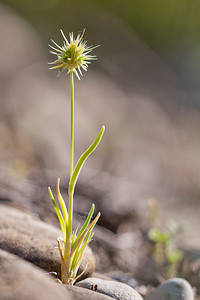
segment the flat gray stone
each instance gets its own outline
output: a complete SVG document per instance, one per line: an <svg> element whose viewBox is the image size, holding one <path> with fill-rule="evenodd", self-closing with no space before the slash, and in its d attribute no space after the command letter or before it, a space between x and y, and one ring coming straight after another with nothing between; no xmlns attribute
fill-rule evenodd
<svg viewBox="0 0 200 300"><path fill-rule="evenodd" d="M58 249L54 248L57 246L57 238L62 235L60 230L46 223L39 220L33 216L13 208L0 205L0 248L14 254L24 259L49 272L57 272L58 276L60 276L60 255ZM80 272L85 269L87 263L87 269L83 276L90 276L93 272L95 268L95 259L91 249L87 246L80 268Z"/></svg>
<svg viewBox="0 0 200 300"><path fill-rule="evenodd" d="M155 289L146 297L145 296L145 300L194 300L194 294L191 285L185 280L181 278L174 278L166 281Z"/></svg>
<svg viewBox="0 0 200 300"><path fill-rule="evenodd" d="M79 287L75 286L71 286L63 285L63 287L67 290L68 294L70 294L73 300L111 300L114 299L110 297L99 293L94 291Z"/></svg>
<svg viewBox="0 0 200 300"><path fill-rule="evenodd" d="M94 290L99 293L109 296L112 298L119 300L142 300L142 298L138 293L138 292L129 286L121 282L104 280L97 278L91 277L83 280L77 283L76 286L81 287L92 290Z"/></svg>
<svg viewBox="0 0 200 300"><path fill-rule="evenodd" d="M57 299L62 300L74 300L67 291L62 289L62 284L57 284L53 278L42 270L33 265L28 262L21 259L14 255L0 249L0 299L3 300L53 300Z"/></svg>

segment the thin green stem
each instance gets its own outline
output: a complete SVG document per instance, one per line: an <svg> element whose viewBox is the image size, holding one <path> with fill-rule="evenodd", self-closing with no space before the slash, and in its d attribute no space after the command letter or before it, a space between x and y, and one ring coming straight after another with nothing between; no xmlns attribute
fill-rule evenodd
<svg viewBox="0 0 200 300"><path fill-rule="evenodd" d="M73 192L69 193L69 203L68 212L69 216L68 223L68 242L70 246L70 252L71 250L71 241L72 227L73 211Z"/></svg>
<svg viewBox="0 0 200 300"><path fill-rule="evenodd" d="M71 251L71 247L72 237L71 239L72 233L72 226L73 208L73 193L69 193L69 198L68 217L68 225L66 228L66 240L64 252L64 262L62 268L62 278L63 276L62 282L66 284L70 284L69 281L69 280L71 277L70 273L71 261L71 256L70 258Z"/></svg>
<svg viewBox="0 0 200 300"><path fill-rule="evenodd" d="M70 164L71 162L70 169L70 179L71 179L73 172L73 168L74 152L74 85L73 72L70 72L70 76L71 90L71 155Z"/></svg>
<svg viewBox="0 0 200 300"><path fill-rule="evenodd" d="M70 166L70 180L71 180L73 173L73 169L74 149L74 85L73 72L70 72L71 93L71 147ZM64 259L66 259L69 257L71 250L71 243L72 229L73 209L73 193L69 192L69 196L68 215L68 225L66 229L66 239L65 252Z"/></svg>

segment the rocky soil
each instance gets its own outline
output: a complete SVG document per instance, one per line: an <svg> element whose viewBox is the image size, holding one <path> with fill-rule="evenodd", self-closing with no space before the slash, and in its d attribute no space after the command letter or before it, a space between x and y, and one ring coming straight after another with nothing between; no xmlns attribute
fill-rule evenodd
<svg viewBox="0 0 200 300"><path fill-rule="evenodd" d="M112 273L95 273L95 257L90 247L88 247L84 256L80 269L82 273L87 263L87 269L83 276L79 280L74 287L68 287L56 282L56 278L60 277L60 262L58 250L55 246L57 237L59 237L61 232L53 226L41 221L36 217L27 212L23 212L18 209L3 205L0 205L0 286L1 294L0 299L13 299L14 295L16 300L29 298L30 299L54 299L59 296L63 299L73 300L80 299L97 299L140 300L144 298L149 300L156 299L190 300L194 299L194 291L188 282L182 279L175 279L167 281L153 291L153 280L156 281L156 273L153 274L153 269L145 269L140 259L139 267L143 269L141 273L133 272L128 275L120 271ZM127 252L127 249L123 248L125 256L129 254L129 260L133 259L138 254L133 252ZM145 271L151 272L151 281L143 276ZM104 255L99 254L98 260L100 260L99 264L104 263L105 252ZM118 251L110 245L110 249L113 253ZM137 274L141 274L140 275L140 279L136 279ZM121 256L121 263L124 263ZM142 285L142 281L147 283ZM102 232L102 241L104 233ZM99 246L99 251L102 246Z"/></svg>

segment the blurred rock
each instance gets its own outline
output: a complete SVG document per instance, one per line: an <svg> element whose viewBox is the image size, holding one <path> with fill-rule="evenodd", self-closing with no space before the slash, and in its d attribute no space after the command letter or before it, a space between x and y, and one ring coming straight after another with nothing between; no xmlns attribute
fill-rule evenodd
<svg viewBox="0 0 200 300"><path fill-rule="evenodd" d="M71 300L73 299L68 292L61 289L61 285L58 285L49 275L33 265L21 259L14 255L0 249L0 300L27 300L25 299L33 300L53 300L57 299L62 300Z"/></svg>
<svg viewBox="0 0 200 300"><path fill-rule="evenodd" d="M73 286L67 286L60 284L56 283L54 279L47 273L45 273L38 268L14 255L0 249L0 288L1 292L0 299L3 300L23 300L27 299L32 300L51 300L55 299L66 300L108 300L113 298L97 293L81 288Z"/></svg>
<svg viewBox="0 0 200 300"><path fill-rule="evenodd" d="M1 205L0 208L0 248L12 253L28 261L49 272L56 272L60 278L60 255L58 249L54 249L57 245L57 238L61 236L61 232L52 226L39 220L35 217L15 209ZM95 268L95 260L91 249L87 247L79 270L80 274L85 269L82 279L92 274ZM87 266L85 271L86 264Z"/></svg>
<svg viewBox="0 0 200 300"><path fill-rule="evenodd" d="M139 286L139 282L135 279L133 278L131 273L125 273L118 271L112 271L114 272L109 272L105 274L107 276L113 279L114 280L124 283L130 286L135 289L136 288Z"/></svg>
<svg viewBox="0 0 200 300"><path fill-rule="evenodd" d="M76 284L77 286L96 291L96 292L104 294L109 296L115 299L122 300L142 300L142 298L134 289L127 285L126 284L115 281L111 281L103 280L98 278L90 277L81 281Z"/></svg>
<svg viewBox="0 0 200 300"><path fill-rule="evenodd" d="M191 285L185 280L181 278L174 278L169 280L168 280L163 283L154 290L146 297L145 296L145 300L190 300L194 300L194 294Z"/></svg>

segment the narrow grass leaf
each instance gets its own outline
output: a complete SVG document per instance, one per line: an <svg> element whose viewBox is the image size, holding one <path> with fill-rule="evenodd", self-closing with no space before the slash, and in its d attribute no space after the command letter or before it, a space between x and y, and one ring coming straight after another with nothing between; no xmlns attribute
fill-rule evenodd
<svg viewBox="0 0 200 300"><path fill-rule="evenodd" d="M72 177L69 184L69 193L73 193L77 179L79 175L81 169L84 163L89 156L95 149L99 143L102 137L105 130L105 127L103 126L100 131L97 137L91 145L82 155L79 159L74 170Z"/></svg>
<svg viewBox="0 0 200 300"><path fill-rule="evenodd" d="M98 220L100 216L100 213L98 213L98 215L96 217L88 227L84 230L82 234L76 242L70 254L68 259L70 260L73 256L77 248L79 248L84 238L84 237L89 230L94 227L94 226Z"/></svg>
<svg viewBox="0 0 200 300"><path fill-rule="evenodd" d="M92 206L86 220L84 224L80 230L77 236L77 240L78 239L89 224L93 215L95 207L95 206L93 203Z"/></svg>
<svg viewBox="0 0 200 300"><path fill-rule="evenodd" d="M56 201L55 201L50 187L48 187L49 194L53 204L59 220L63 236L64 241L65 239L65 223L61 212L57 204L56 205Z"/></svg>
<svg viewBox="0 0 200 300"><path fill-rule="evenodd" d="M78 270L83 256L85 249L89 243L90 242L88 242L83 245L85 246L83 246L74 260L72 264L72 270L74 270L74 277L76 277L76 274Z"/></svg>
<svg viewBox="0 0 200 300"><path fill-rule="evenodd" d="M66 225L68 221L68 215L67 210L64 199L63 198L60 192L60 178L58 178L57 181L57 194L61 209L62 209L62 210L63 215L64 219Z"/></svg>

